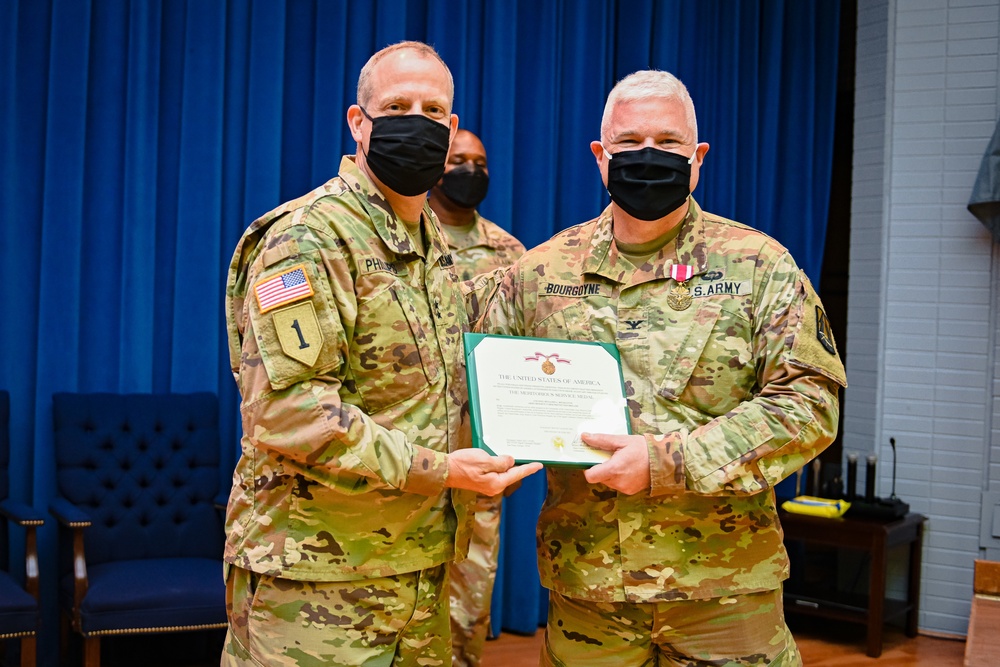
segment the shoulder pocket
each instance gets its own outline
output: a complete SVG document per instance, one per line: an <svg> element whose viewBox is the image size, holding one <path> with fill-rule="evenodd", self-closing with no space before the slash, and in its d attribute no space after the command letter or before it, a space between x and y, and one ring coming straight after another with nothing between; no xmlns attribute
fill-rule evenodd
<svg viewBox="0 0 1000 667"><path fill-rule="evenodd" d="M835 344L831 325L820 300L805 273L800 271L800 284L801 296L794 310L796 322L794 338L787 359L789 363L810 368L818 371L843 387L847 386L846 373Z"/></svg>
<svg viewBox="0 0 1000 667"><path fill-rule="evenodd" d="M276 391L319 374L338 368L341 362L338 350L341 328L337 312L330 307L330 300L313 264L307 262L297 265L304 273L311 287L300 299L292 298L273 307L265 300L262 307L260 298L249 298L249 315L269 382ZM264 284L288 272L287 268L282 270L268 271L256 280L255 287Z"/></svg>

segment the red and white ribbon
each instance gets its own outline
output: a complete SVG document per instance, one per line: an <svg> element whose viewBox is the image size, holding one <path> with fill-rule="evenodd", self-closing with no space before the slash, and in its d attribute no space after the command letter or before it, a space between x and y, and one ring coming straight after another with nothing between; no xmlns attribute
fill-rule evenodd
<svg viewBox="0 0 1000 667"><path fill-rule="evenodd" d="M682 264L673 264L670 268L670 275L672 279L680 283L685 282L691 278L693 274L693 266Z"/></svg>

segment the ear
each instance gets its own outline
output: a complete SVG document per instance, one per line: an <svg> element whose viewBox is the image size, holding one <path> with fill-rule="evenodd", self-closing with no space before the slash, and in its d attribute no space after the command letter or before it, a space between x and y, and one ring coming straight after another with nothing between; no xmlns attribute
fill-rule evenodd
<svg viewBox="0 0 1000 667"><path fill-rule="evenodd" d="M599 141L592 141L590 145L591 150L597 161L599 166L604 157L604 149L602 143Z"/></svg>
<svg viewBox="0 0 1000 667"><path fill-rule="evenodd" d="M700 172L704 158L709 149L709 143L699 143L696 148L694 162L692 163L691 176L689 187L690 191L694 192L700 179Z"/></svg>
<svg viewBox="0 0 1000 667"><path fill-rule="evenodd" d="M706 154L709 150L710 146L708 143L704 142L697 144L695 155L695 161L700 167L702 164Z"/></svg>
<svg viewBox="0 0 1000 667"><path fill-rule="evenodd" d="M450 128L449 147L456 136L459 124L459 118L456 114L452 113L450 117Z"/></svg>
<svg viewBox="0 0 1000 667"><path fill-rule="evenodd" d="M355 104L350 106L347 111L347 122L353 139L360 144L362 140L362 135L361 126L365 118L359 106Z"/></svg>

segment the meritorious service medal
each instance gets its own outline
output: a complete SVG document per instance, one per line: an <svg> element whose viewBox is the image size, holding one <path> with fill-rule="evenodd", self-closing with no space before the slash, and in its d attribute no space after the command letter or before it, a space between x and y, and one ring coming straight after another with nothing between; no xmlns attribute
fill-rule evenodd
<svg viewBox="0 0 1000 667"><path fill-rule="evenodd" d="M674 264L670 268L670 273L671 277L677 284L672 287L667 296L668 305L673 309L677 311L683 311L690 307L692 300L690 292L685 283L693 276L693 267L690 265Z"/></svg>

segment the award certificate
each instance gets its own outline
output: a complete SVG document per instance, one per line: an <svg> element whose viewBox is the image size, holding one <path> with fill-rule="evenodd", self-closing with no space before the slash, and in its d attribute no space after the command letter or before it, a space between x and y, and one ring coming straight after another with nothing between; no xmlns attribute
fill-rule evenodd
<svg viewBox="0 0 1000 667"><path fill-rule="evenodd" d="M548 465L590 466L609 459L611 453L586 446L581 439L581 433L621 435L629 434L629 422L619 356L616 346L604 343L466 333L464 338L474 445L496 455L511 455L518 462L538 461Z"/></svg>

